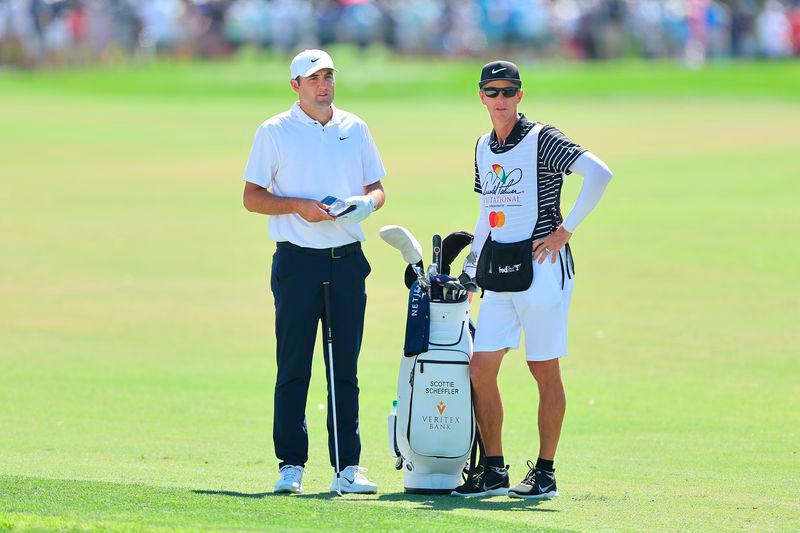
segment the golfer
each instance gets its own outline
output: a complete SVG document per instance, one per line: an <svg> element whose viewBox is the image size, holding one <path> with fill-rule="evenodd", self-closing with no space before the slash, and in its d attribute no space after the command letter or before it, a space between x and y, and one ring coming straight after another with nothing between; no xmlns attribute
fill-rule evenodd
<svg viewBox="0 0 800 533"><path fill-rule="evenodd" d="M269 237L278 244L272 260L271 285L275 303L277 348L277 373L274 396L273 440L281 474L274 492L302 493L302 479L308 456L308 439L305 413L315 340L320 319L332 328L335 387L341 492L376 493L377 485L366 479L359 465L360 452L357 362L361 345L366 304L365 281L371 268L360 247L365 236L358 224L383 205L386 197L380 180L386 175L383 164L367 125L359 117L334 107L335 70L332 58L322 50L305 50L292 59L290 83L299 100L287 111L271 117L257 129L244 176L243 204L248 211L269 215ZM328 445L331 465L336 468L330 381L328 385ZM322 283L328 281L331 288L331 316L324 316ZM330 196L342 200L350 212L337 217L342 210L320 202ZM331 491L337 488L335 472Z"/></svg>
<svg viewBox="0 0 800 533"><path fill-rule="evenodd" d="M480 310L470 371L475 394L476 415L485 448L486 464L482 471L452 493L458 496L484 496L506 494L521 498L549 498L557 496L554 461L565 411L565 396L558 359L567 355L567 317L575 274L574 263L568 241L579 225L599 201L612 175L607 166L597 157L569 139L555 127L532 121L517 111L523 96L522 83L517 66L507 61L496 61L483 66L479 86L479 96L488 111L494 130L478 139L475 149L475 174L474 189L480 196L480 207L472 250L480 256L484 247L499 243L522 243L522 257L526 257L532 244L532 283L512 292L486 290ZM498 372L505 353L518 347L524 330L527 365L538 386L539 400L538 418L539 448L537 462L528 461L529 471L521 482L511 490L502 445L503 408L497 382ZM584 177L576 202L566 218L562 218L559 204L563 178L573 172ZM494 276L515 274L519 264L493 271Z"/></svg>

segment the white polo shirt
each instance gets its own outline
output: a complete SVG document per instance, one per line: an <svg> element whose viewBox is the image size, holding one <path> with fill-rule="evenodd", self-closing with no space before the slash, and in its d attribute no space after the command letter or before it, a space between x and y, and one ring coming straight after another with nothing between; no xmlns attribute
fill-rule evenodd
<svg viewBox="0 0 800 533"><path fill-rule="evenodd" d="M256 132L243 179L267 189L277 196L320 200L329 195L342 199L352 196L364 194L364 187L382 179L386 173L373 139L365 122L355 115L333 107L332 119L324 126L306 114L296 102L290 110L274 116L263 123ZM269 216L269 237L276 241L288 241L299 246L318 248L335 247L366 239L359 224L343 220L309 223L297 214Z"/></svg>

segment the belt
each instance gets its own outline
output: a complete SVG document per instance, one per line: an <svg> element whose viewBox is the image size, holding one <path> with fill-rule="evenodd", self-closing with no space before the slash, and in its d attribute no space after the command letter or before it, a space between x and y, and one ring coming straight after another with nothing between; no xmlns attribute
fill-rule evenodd
<svg viewBox="0 0 800 533"><path fill-rule="evenodd" d="M281 241L277 242L277 248L283 248L309 254L327 256L335 259L345 257L356 253L361 250L361 243L357 241L349 244L338 247L317 249L299 246L287 241Z"/></svg>

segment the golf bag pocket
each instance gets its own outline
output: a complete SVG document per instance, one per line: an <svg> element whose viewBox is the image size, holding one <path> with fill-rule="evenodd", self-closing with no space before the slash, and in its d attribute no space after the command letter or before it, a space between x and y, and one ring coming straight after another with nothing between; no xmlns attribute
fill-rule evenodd
<svg viewBox="0 0 800 533"><path fill-rule="evenodd" d="M430 328L430 302L426 291L420 286L418 282L414 282L409 293L405 341L404 346L404 356L409 357L414 356L426 351L428 348Z"/></svg>
<svg viewBox="0 0 800 533"><path fill-rule="evenodd" d="M469 452L473 441L475 425L473 415L469 368L469 356L465 353L453 350L432 350L417 356L411 376L411 396L407 432L407 437L411 450L418 455L439 458L456 458L464 456Z"/></svg>
<svg viewBox="0 0 800 533"><path fill-rule="evenodd" d="M489 235L479 257L476 275L477 284L483 289L495 292L519 292L527 290L533 282L532 238L510 243L499 243L492 240L491 235Z"/></svg>

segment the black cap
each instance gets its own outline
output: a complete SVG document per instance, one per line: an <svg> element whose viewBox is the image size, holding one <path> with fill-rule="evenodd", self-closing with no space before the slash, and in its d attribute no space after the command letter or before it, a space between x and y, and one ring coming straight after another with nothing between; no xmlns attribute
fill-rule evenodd
<svg viewBox="0 0 800 533"><path fill-rule="evenodd" d="M521 88L522 82L519 73L519 69L514 63L506 61L493 61L483 66L479 86L481 88L487 83L498 80L504 80L512 82Z"/></svg>

